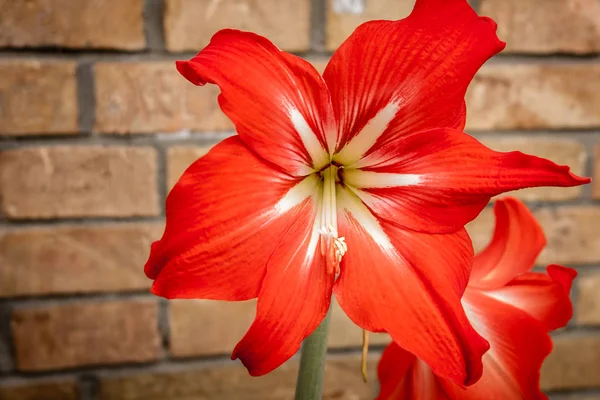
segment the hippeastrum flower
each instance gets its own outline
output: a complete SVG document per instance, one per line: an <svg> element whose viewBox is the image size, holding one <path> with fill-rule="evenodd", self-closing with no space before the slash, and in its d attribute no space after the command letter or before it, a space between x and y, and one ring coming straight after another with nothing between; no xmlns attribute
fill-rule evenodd
<svg viewBox="0 0 600 400"><path fill-rule="evenodd" d="M196 85L215 84L220 87L219 105L236 126L237 135L221 142L187 170L166 199L166 229L161 240L153 244L145 272L154 281L152 292L163 297L244 300L258 297L256 319L232 354L241 359L253 376L268 373L293 355L326 315L333 291L346 314L359 326L370 331L388 331L398 343L428 363L436 373L460 383L473 383L481 373L481 357L488 345L469 324L460 302L472 265L472 245L463 225L479 214L491 196L510 190L539 185L574 186L588 181L549 161L517 152L503 153L492 151L462 131L465 121L464 93L475 72L487 59L505 47L495 34L496 26L490 19L478 17L465 0L418 0L410 17L399 21L374 21L361 25L332 57L322 77L307 61L282 51L262 36L234 30L216 32L207 47L191 60L176 63L181 74Z"/></svg>
<svg viewBox="0 0 600 400"><path fill-rule="evenodd" d="M483 375L477 383L465 388L436 375L424 362L394 343L390 344L383 354L378 368L381 390L378 400L527 400L547 399L540 390L539 380L542 363L551 350L552 344L548 331L565 326L572 315L572 306L569 296L572 281L577 274L574 270L556 265L550 265L545 273L530 272L537 257L546 243L543 231L525 205L516 199L506 198L495 203L496 226L493 238L488 247L475 257L472 274L462 302L470 321L478 332L490 342L490 349L483 357Z"/></svg>

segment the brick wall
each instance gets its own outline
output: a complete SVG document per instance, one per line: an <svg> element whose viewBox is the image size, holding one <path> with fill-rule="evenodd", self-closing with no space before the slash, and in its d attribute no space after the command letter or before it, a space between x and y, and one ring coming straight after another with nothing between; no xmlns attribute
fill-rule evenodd
<svg viewBox="0 0 600 400"><path fill-rule="evenodd" d="M283 0L0 0L0 367L0 399L91 400L291 399L298 361L293 360L268 376L251 379L239 364L228 362L228 355L252 320L253 303L228 304L208 301L164 301L147 294L149 283L141 271L151 242L161 234L165 195L186 166L219 140L231 134L232 126L216 106L216 88L197 89L177 74L173 60L188 58L205 45L214 31L226 26L252 30L268 36L281 48L300 54L320 66L356 25L368 19L404 17L412 7L413 0L357 0L353 1ZM575 317L569 326L555 335L555 349L543 368L542 385L555 399L600 400L600 92L600 2L596 0L476 0L474 6L500 23L499 35L509 43L506 52L489 63L476 78L468 94L468 130L496 150L518 149L573 166L574 173L596 177L594 185L569 189L550 188L526 190L517 194L531 205L546 230L549 244L539 260L540 265L554 262L576 267L580 273L574 288ZM362 385L358 372L360 333L336 307L330 341L332 353L327 369L326 392L327 399L370 399L377 384ZM493 221L489 208L470 228L478 249L489 239ZM373 340L379 352L388 339L381 335ZM370 365L372 379L377 356L374 350Z"/></svg>

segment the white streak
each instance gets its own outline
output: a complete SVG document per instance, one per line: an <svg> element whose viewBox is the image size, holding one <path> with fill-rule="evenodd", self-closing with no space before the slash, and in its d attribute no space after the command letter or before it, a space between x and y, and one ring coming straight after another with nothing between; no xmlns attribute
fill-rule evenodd
<svg viewBox="0 0 600 400"><path fill-rule="evenodd" d="M317 194L319 179L312 173L290 189L279 201L275 206L275 208L278 214L283 214L300 204L308 197L315 197Z"/></svg>
<svg viewBox="0 0 600 400"><path fill-rule="evenodd" d="M316 135L312 130L300 112L295 107L290 107L289 112L291 121L294 127L302 141L313 163L312 167L318 170L329 164L329 156L327 152L320 143Z"/></svg>
<svg viewBox="0 0 600 400"><path fill-rule="evenodd" d="M389 124L396 115L400 107L397 102L392 101L376 114L363 128L358 134L354 137L334 156L334 160L346 166L350 166L359 161L362 157L376 142L378 138L382 136Z"/></svg>
<svg viewBox="0 0 600 400"><path fill-rule="evenodd" d="M419 185L423 180L423 175L419 174L380 173L371 171L364 171L357 169L346 169L344 172L344 182L357 188L379 188L405 186L412 186Z"/></svg>

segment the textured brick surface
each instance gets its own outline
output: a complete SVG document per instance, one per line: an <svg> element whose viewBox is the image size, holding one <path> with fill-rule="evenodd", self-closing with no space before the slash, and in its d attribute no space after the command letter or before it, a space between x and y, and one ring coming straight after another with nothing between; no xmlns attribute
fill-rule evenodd
<svg viewBox="0 0 600 400"><path fill-rule="evenodd" d="M0 61L0 135L57 134L66 134L78 132L77 117L78 108L77 103L76 63L66 61L52 61L29 59L6 59ZM0 2L0 15L2 15L2 2Z"/></svg>
<svg viewBox="0 0 600 400"><path fill-rule="evenodd" d="M594 199L600 199L600 145L595 146L594 155L593 179L592 186L593 184L592 191L592 195Z"/></svg>
<svg viewBox="0 0 600 400"><path fill-rule="evenodd" d="M600 4L595 0L480 0L480 14L493 18L498 24L498 34L501 39L507 42L507 52L543 53L591 53L600 51Z"/></svg>
<svg viewBox="0 0 600 400"><path fill-rule="evenodd" d="M108 376L100 378L100 400L185 400L208 399L265 400L285 400L293 398L297 371L297 360L291 360L276 370L261 377L250 377L245 369L237 363L228 362L214 365L210 368L193 368L163 372L136 374L120 377L112 377ZM377 356L369 358L369 385L363 382L360 373L360 359L355 356L329 358L326 367L323 400L349 400L374 398L376 392L375 373Z"/></svg>
<svg viewBox="0 0 600 400"><path fill-rule="evenodd" d="M327 7L326 16L326 49L333 51L351 34L357 26L367 21L379 19L394 20L406 17L411 11L414 4L414 0L384 0L352 1L326 0Z"/></svg>
<svg viewBox="0 0 600 400"><path fill-rule="evenodd" d="M600 365L600 338L596 336L580 334L576 335L566 335L562 337L554 339L554 349L543 364L541 376L541 385L543 389L548 390L576 388L588 388L600 385L600 374L598 374L598 365Z"/></svg>
<svg viewBox="0 0 600 400"><path fill-rule="evenodd" d="M570 64L520 64L487 65L476 76L467 94L467 129L476 130L499 129L587 128L600 126L600 65Z"/></svg>
<svg viewBox="0 0 600 400"><path fill-rule="evenodd" d="M595 233L600 223L600 208L592 206L568 206L566 207L545 207L535 211L534 214L541 224L547 238L548 243L538 259L537 264L543 266L554 263L566 265L593 263L600 262L600 237ZM484 210L476 220L470 223L467 227L476 250L482 249L490 240L493 232L494 219L493 210L489 208Z"/></svg>
<svg viewBox="0 0 600 400"><path fill-rule="evenodd" d="M218 88L214 85L198 87L189 82L177 72L174 62L151 61L144 62L100 63L95 65L96 107L96 116L95 131L107 133L146 133L171 132L183 130L220 131L233 129L233 125L221 111L217 102Z"/></svg>
<svg viewBox="0 0 600 400"><path fill-rule="evenodd" d="M199 51L208 44L213 34L221 29L230 28L253 32L265 36L280 48L289 51L304 51L309 48L310 40L310 0L223 0L219 1L203 0L166 0L166 9L164 22L166 44L169 51Z"/></svg>
<svg viewBox="0 0 600 400"><path fill-rule="evenodd" d="M78 389L75 381L53 380L45 380L43 381L32 381L26 382L22 381L17 383L0 383L0 399L5 400L78 400L79 396Z"/></svg>
<svg viewBox="0 0 600 400"><path fill-rule="evenodd" d="M511 135L500 138L486 138L482 140L485 145L497 151L520 151L529 154L548 159L560 165L566 165L570 167L573 173L582 176L585 174L585 167L587 159L586 147L577 141L566 139L559 139L552 136L547 136L531 138L527 137ZM555 187L545 187L525 189L512 192L510 195L521 199L525 201L559 201L575 199L581 196L583 190L582 186L569 188Z"/></svg>
<svg viewBox="0 0 600 400"><path fill-rule="evenodd" d="M86 302L75 304L51 305L30 308L18 309L12 314L11 325L15 346L16 366L19 371L37 371L94 365L145 362L157 359L159 355L160 338L158 333L157 304L155 300L135 300L131 301Z"/></svg>
<svg viewBox="0 0 600 400"><path fill-rule="evenodd" d="M211 149L207 146L191 146L181 146L169 148L167 154L167 190L170 190L175 184L187 168L196 160L207 153Z"/></svg>
<svg viewBox="0 0 600 400"><path fill-rule="evenodd" d="M72 48L105 48L131 50L143 49L145 45L143 29L143 0L30 0L24 1L0 0L0 47L39 47L56 46Z"/></svg>
<svg viewBox="0 0 600 400"><path fill-rule="evenodd" d="M576 285L578 293L577 300L575 305L576 309L575 318L576 323L584 325L600 325L600 274L585 274L578 277L576 281Z"/></svg>
<svg viewBox="0 0 600 400"><path fill-rule="evenodd" d="M1 209L4 214L13 219L101 216L121 217L145 215L157 215L159 211L156 182L156 154L154 149L147 147L136 147L65 146L31 147L0 152L0 191L2 192Z"/></svg>
<svg viewBox="0 0 600 400"><path fill-rule="evenodd" d="M162 224L101 224L103 225L66 226L46 228L34 228L0 231L0 297L43 295L144 289L149 287L150 282L142 272L142 267L146 261L151 243L160 237L162 230Z"/></svg>

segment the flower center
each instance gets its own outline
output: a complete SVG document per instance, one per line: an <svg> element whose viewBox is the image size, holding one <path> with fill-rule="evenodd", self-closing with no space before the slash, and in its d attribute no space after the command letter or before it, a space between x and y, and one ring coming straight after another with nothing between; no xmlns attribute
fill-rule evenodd
<svg viewBox="0 0 600 400"><path fill-rule="evenodd" d="M339 181L338 171L339 167L335 165L330 165L320 172L323 183L323 192L322 196L320 229L321 251L326 260L327 269L328 273L338 275L339 273L339 265L347 249L344 236L339 238L337 228L336 191L336 186Z"/></svg>

